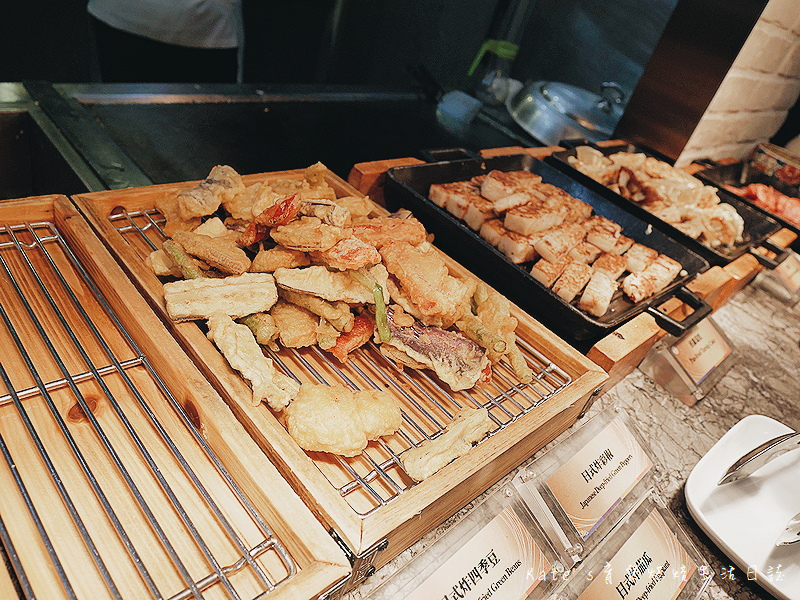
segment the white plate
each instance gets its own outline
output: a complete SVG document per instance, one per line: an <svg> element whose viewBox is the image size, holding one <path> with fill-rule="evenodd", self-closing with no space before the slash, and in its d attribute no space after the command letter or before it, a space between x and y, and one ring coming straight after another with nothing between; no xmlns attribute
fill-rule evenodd
<svg viewBox="0 0 800 600"><path fill-rule="evenodd" d="M793 430L780 422L762 415L752 415L743 419L728 431L697 464L688 477L685 487L685 497L690 513L705 532L747 576L780 600L800 600L800 543L787 546L774 546L776 541L791 518L800 511L800 452L791 451L773 460L750 476L721 486L716 485L727 469L741 456L765 441Z"/></svg>

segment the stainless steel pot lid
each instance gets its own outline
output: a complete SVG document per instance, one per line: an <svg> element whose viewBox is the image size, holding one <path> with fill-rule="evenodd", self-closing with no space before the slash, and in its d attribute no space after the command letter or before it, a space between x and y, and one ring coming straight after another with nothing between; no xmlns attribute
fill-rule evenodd
<svg viewBox="0 0 800 600"><path fill-rule="evenodd" d="M556 144L563 139L573 137L584 137L593 141L608 139L622 115L624 94L619 85L613 82L603 83L601 96L571 84L549 81L528 82L507 100L506 107L513 119L524 129L536 138L546 144Z"/></svg>
<svg viewBox="0 0 800 600"><path fill-rule="evenodd" d="M611 134L622 113L621 102L625 96L618 83L606 82L602 84L602 93L599 95L579 87L563 83L547 81L534 83L530 92L540 95L548 106L590 130L595 130L604 134Z"/></svg>

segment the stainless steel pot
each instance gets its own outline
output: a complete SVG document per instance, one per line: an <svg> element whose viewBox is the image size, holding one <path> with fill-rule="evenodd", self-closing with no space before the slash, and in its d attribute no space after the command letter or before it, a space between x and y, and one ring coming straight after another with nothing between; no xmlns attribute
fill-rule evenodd
<svg viewBox="0 0 800 600"><path fill-rule="evenodd" d="M600 95L570 84L548 81L534 81L526 84L506 101L507 109L516 122L529 133L546 145L555 145L563 139L576 138L585 138L591 141L608 140L622 114L625 95L620 86L612 81L603 83Z"/></svg>

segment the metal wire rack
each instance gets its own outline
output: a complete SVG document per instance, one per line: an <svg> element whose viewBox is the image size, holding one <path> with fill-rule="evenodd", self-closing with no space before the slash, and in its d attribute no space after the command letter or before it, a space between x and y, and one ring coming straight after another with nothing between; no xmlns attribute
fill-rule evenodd
<svg viewBox="0 0 800 600"><path fill-rule="evenodd" d="M297 572L297 565L263 517L229 473L117 317L54 225L48 222L0 225L0 490L0 543L25 598L144 598L165 599L258 598L280 586Z"/></svg>
<svg viewBox="0 0 800 600"><path fill-rule="evenodd" d="M529 343L521 340L519 345L534 376L532 383L520 384L511 367L504 362L494 366L492 384L454 393L434 376L424 371L400 369L379 352L374 345L367 345L352 354L346 364L331 360L325 352L312 348L282 350L276 353L269 350L269 356L289 375L298 380L347 385L355 389L391 389L400 400L403 414L403 424L399 432L370 444L365 452L356 457L350 458L319 453L309 453L316 465L357 514L366 517L398 497L415 483L403 471L401 455L404 451L441 435L459 409L467 407L486 407L496 426L488 436L494 435L530 412L571 383L570 375ZM156 209L127 210L121 207L108 216L110 221L128 244L135 248L143 260L150 252L159 248L166 237L161 228L165 220Z"/></svg>

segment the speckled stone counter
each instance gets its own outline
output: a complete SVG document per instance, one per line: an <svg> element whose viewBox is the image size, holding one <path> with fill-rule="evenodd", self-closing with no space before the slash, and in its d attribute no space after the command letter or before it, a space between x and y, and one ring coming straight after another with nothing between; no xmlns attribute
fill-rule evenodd
<svg viewBox="0 0 800 600"><path fill-rule="evenodd" d="M760 414L773 418L796 430L800 429L800 305L787 306L754 284L749 284L713 314L713 319L726 333L738 355L732 367L703 399L691 407L675 398L637 369L601 396L581 420L547 447L529 459L534 460L547 449L560 442L590 417L610 408L618 408L626 412L650 446L660 472L657 486L701 553L708 561L715 574L702 597L717 600L759 600L773 597L747 578L703 532L688 513L682 488L692 469L707 451L735 424L747 415ZM469 507L454 507L454 517L382 568L359 587L345 595L345 600L366 600L380 586L402 575L401 567L431 544L445 531L471 511ZM500 484L485 492L490 495Z"/></svg>

